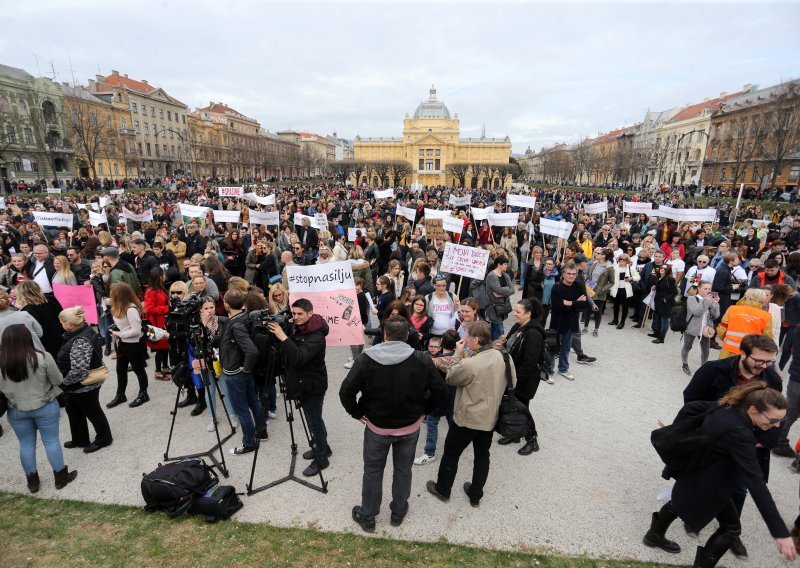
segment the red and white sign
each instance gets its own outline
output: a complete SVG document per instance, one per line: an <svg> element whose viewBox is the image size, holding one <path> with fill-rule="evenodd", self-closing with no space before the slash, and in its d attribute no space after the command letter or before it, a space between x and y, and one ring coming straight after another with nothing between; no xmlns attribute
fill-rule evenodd
<svg viewBox="0 0 800 568"><path fill-rule="evenodd" d="M460 275L479 280L483 280L485 276L489 257L489 251L485 249L465 246L451 243L446 243L442 261L440 268L442 272Z"/></svg>
<svg viewBox="0 0 800 568"><path fill-rule="evenodd" d="M241 186L237 187L219 187L218 192L220 197L242 197L244 194L244 188Z"/></svg>

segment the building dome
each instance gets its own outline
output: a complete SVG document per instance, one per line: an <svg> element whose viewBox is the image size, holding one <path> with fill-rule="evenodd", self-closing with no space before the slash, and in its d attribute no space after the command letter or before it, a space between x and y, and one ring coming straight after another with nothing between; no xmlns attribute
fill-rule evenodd
<svg viewBox="0 0 800 568"><path fill-rule="evenodd" d="M443 102L437 100L435 86L432 85L430 92L429 99L420 103L413 115L413 119L428 118L443 118L450 119L451 117L449 111Z"/></svg>

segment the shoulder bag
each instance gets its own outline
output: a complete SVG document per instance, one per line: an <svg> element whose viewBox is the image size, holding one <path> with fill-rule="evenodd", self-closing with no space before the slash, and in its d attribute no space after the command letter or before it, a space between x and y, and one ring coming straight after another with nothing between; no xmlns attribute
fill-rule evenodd
<svg viewBox="0 0 800 568"><path fill-rule="evenodd" d="M104 364L99 367L90 370L86 378L79 383L84 386L88 386L104 382L109 376L109 371L106 365Z"/></svg>
<svg viewBox="0 0 800 568"><path fill-rule="evenodd" d="M508 352L501 351L504 360L506 377L506 390L501 400L497 422L494 430L502 436L518 439L527 436L529 429L529 411L522 402L518 401L515 395L511 374L511 362Z"/></svg>

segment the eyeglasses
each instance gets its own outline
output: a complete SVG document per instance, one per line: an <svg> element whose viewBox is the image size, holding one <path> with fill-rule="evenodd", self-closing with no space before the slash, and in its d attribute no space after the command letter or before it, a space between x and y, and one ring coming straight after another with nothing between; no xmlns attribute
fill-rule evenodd
<svg viewBox="0 0 800 568"><path fill-rule="evenodd" d="M780 424L784 422L786 422L785 421L787 417L781 418L772 418L767 415L763 412L759 410L758 412L768 420L769 424L774 425Z"/></svg>
<svg viewBox="0 0 800 568"><path fill-rule="evenodd" d="M700 264L708 264L708 261L706 261L698 260L697 263Z"/></svg>
<svg viewBox="0 0 800 568"><path fill-rule="evenodd" d="M765 367L769 367L775 364L775 359L769 360L764 360L753 358L752 356L748 355L745 357L751 359L754 363L755 365Z"/></svg>
<svg viewBox="0 0 800 568"><path fill-rule="evenodd" d="M182 296L185 294L182 292L172 292L171 296Z"/></svg>

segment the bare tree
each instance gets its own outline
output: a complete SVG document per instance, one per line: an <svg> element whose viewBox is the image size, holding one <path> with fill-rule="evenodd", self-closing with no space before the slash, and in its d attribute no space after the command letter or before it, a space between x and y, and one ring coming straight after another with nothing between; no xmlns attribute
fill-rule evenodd
<svg viewBox="0 0 800 568"><path fill-rule="evenodd" d="M354 161L352 164L352 172L354 176L355 180L354 185L357 186L361 183L361 176L368 171L368 164L364 162Z"/></svg>
<svg viewBox="0 0 800 568"><path fill-rule="evenodd" d="M399 187L405 184L403 182L412 171L412 167L410 163L405 161L389 161L389 169L394 187Z"/></svg>
<svg viewBox="0 0 800 568"><path fill-rule="evenodd" d="M370 173L370 177L374 176L377 177L380 183L381 187L386 187L388 184L388 177L390 166L387 162L369 162Z"/></svg>
<svg viewBox="0 0 800 568"><path fill-rule="evenodd" d="M733 119L728 123L727 134L722 140L721 147L725 162L731 163L732 171L731 183L733 188L744 179L746 170L751 161L762 153L766 131L764 118L754 116L750 122L745 116L737 120Z"/></svg>
<svg viewBox="0 0 800 568"><path fill-rule="evenodd" d="M766 135L763 141L763 155L765 162L771 162L772 170L770 178L770 187L774 189L776 180L780 173L782 164L787 157L800 149L800 80L795 80L782 84L779 92L770 103L766 113L765 124Z"/></svg>
<svg viewBox="0 0 800 568"><path fill-rule="evenodd" d="M467 174L471 166L467 163L451 163L446 166L446 170L448 174L454 177L460 187L465 188L466 182Z"/></svg>
<svg viewBox="0 0 800 568"><path fill-rule="evenodd" d="M98 116L98 110L100 106L78 98L66 97L65 102L69 135L80 159L86 163L90 170L93 177L97 177L97 163L100 159L105 158L109 155L109 145L113 142L116 134L113 128L109 128L102 116Z"/></svg>
<svg viewBox="0 0 800 568"><path fill-rule="evenodd" d="M593 161L594 147L588 139L584 139L579 144L575 152L575 168L578 175L578 182L580 183L585 175L588 183L588 181L593 169Z"/></svg>
<svg viewBox="0 0 800 568"><path fill-rule="evenodd" d="M345 185L353 171L353 162L349 160L345 161L341 161L333 162L330 167L332 174L336 180Z"/></svg>

